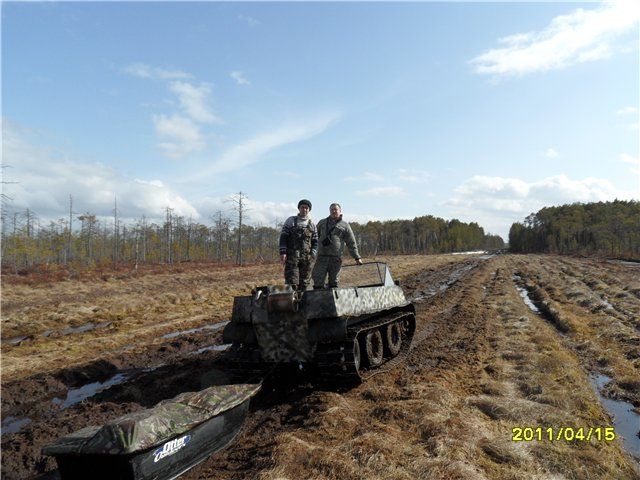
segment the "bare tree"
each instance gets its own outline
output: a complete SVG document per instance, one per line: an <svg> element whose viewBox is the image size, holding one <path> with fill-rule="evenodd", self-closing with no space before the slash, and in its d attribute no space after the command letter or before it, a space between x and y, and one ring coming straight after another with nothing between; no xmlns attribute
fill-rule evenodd
<svg viewBox="0 0 640 480"><path fill-rule="evenodd" d="M230 221L226 216L223 216L223 212L219 209L212 218L214 221L214 226L216 246L218 263L221 264L223 259L223 245L225 240L228 233Z"/></svg>
<svg viewBox="0 0 640 480"><path fill-rule="evenodd" d="M243 265L242 246L242 233L243 217L247 210L246 205L245 207L244 202L247 198L246 194L240 191L237 195L233 195L230 201L234 202L234 209L238 214L237 242L236 263L238 265Z"/></svg>
<svg viewBox="0 0 640 480"><path fill-rule="evenodd" d="M88 212L84 214L79 216L78 218L81 222L81 236L84 237L85 243L85 250L87 257L87 262L90 266L93 262L94 254L93 248L94 234L96 231L96 227L97 221L96 216Z"/></svg>
<svg viewBox="0 0 640 480"><path fill-rule="evenodd" d="M4 185L11 184L16 184L19 182L12 181L8 181L4 180L4 169L7 168L11 168L11 166L9 165L0 165L0 168L2 176L2 180L0 181L0 185L3 185L2 189L2 193L0 193L0 198L2 206L4 207L6 203L7 203L12 200L14 199L8 195L4 192Z"/></svg>
<svg viewBox="0 0 640 480"><path fill-rule="evenodd" d="M114 226L113 259L113 263L114 269L117 265L118 257L119 231L118 215L117 202L117 198L118 197L114 196L114 207L113 211L114 217Z"/></svg>
<svg viewBox="0 0 640 480"><path fill-rule="evenodd" d="M171 264L173 260L172 254L173 232L173 217L172 215L173 209L167 206L166 209L165 237L167 251L166 258L167 263Z"/></svg>
<svg viewBox="0 0 640 480"><path fill-rule="evenodd" d="M67 246L66 263L72 260L72 243L73 213L74 215L73 208L73 198L71 194L69 196L69 221L68 225Z"/></svg>

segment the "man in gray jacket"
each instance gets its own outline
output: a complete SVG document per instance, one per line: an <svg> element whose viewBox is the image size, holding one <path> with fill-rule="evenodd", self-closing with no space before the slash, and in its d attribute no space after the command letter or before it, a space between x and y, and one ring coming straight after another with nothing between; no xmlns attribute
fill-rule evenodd
<svg viewBox="0 0 640 480"><path fill-rule="evenodd" d="M349 224L342 220L341 206L337 203L330 204L330 216L319 221L317 225L319 244L318 256L312 274L314 289L319 289L324 287L325 280L328 274L329 279L328 284L329 288L334 288L338 287L340 273L342 262L342 255L346 244L350 254L355 260L358 265L362 265L362 261L359 254L354 234Z"/></svg>

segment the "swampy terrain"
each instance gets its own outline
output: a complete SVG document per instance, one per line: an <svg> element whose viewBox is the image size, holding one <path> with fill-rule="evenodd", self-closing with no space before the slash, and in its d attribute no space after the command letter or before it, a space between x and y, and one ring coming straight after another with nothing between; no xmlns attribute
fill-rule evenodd
<svg viewBox="0 0 640 480"><path fill-rule="evenodd" d="M344 387L319 383L304 375L272 376L255 398L245 427L235 442L183 475L183 479L559 479L639 479L640 470L640 264L547 255L489 255L382 256L417 309L417 327L412 349L403 363L359 385ZM222 328L230 316L233 296L247 294L253 286L281 282L281 266L271 264L233 268L193 265L67 279L4 275L2 290L2 478L56 478L55 461L40 454L41 446L87 425L99 425L128 412L145 409L185 391L198 390L217 383L233 382L238 373L225 365L226 346L222 344Z"/></svg>

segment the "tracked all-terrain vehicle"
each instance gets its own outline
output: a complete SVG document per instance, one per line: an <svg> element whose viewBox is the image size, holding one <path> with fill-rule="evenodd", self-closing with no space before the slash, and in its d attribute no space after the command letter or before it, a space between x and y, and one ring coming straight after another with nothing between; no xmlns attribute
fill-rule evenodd
<svg viewBox="0 0 640 480"><path fill-rule="evenodd" d="M238 361L250 371L259 370L263 375L277 365L303 365L334 381L361 381L393 365L408 352L415 330L415 311L384 263L375 262L343 268L343 287L296 292L290 285L256 287L251 295L235 297L232 316L223 333L224 343L232 343L231 357L233 365ZM90 426L66 436L43 448L43 454L56 457L62 480L86 479L163 480L175 478L233 440L240 430L248 412L250 399L260 390L263 376L256 382L255 374L252 382L214 386L198 392L185 392L150 409L134 412L111 421L102 427Z"/></svg>
<svg viewBox="0 0 640 480"><path fill-rule="evenodd" d="M289 285L256 287L250 296L235 297L231 321L223 332L224 343L231 343L241 363L253 365L284 364L296 363L314 368L319 375L335 379L362 380L393 365L408 351L415 329L415 310L393 278L386 264L372 261L361 266L345 266L342 271L342 286L338 288L326 288L297 292Z"/></svg>

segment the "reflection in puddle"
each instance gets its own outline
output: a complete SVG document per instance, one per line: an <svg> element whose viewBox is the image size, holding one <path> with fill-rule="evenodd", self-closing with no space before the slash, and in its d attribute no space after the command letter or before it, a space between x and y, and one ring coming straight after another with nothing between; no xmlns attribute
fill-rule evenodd
<svg viewBox="0 0 640 480"><path fill-rule="evenodd" d="M154 371L166 365L166 363L160 363L160 364L153 366L145 368L141 371L144 373L149 373Z"/></svg>
<svg viewBox="0 0 640 480"><path fill-rule="evenodd" d="M70 327L59 330L59 334L63 336L74 334L83 333L96 329L104 328L109 326L113 323L108 321L107 322L95 323L90 322L78 327ZM22 336L19 336L3 339L1 343L8 343L12 345L20 345L24 340L34 339L36 335L26 335ZM45 338L49 338L55 331L50 329L43 332L38 335Z"/></svg>
<svg viewBox="0 0 640 480"><path fill-rule="evenodd" d="M194 333L205 330L214 330L212 331L218 330L222 328L229 323L229 321L226 321L213 324L209 324L204 326L182 331L169 333L162 336L163 339L169 339L188 334Z"/></svg>
<svg viewBox="0 0 640 480"><path fill-rule="evenodd" d="M32 419L26 418L17 418L12 416L8 416L2 421L1 430L1 435L16 433L23 427L30 423Z"/></svg>
<svg viewBox="0 0 640 480"><path fill-rule="evenodd" d="M130 375L128 374L119 373L104 382L95 382L84 385L76 389L72 389L68 391L65 401L56 397L52 401L53 404L57 406L62 410L80 402L94 395L115 385L122 383L128 379Z"/></svg>
<svg viewBox="0 0 640 480"><path fill-rule="evenodd" d="M477 264L473 263L472 264L466 265L452 272L449 278L446 282L437 284L428 289L419 291L419 294L410 299L410 301L415 302L420 302L427 298L434 296L445 291L450 287L456 283L464 273L471 270L477 266Z"/></svg>
<svg viewBox="0 0 640 480"><path fill-rule="evenodd" d="M26 335L22 336L20 336L12 337L7 339L3 339L1 343L8 343L12 345L18 345L25 340L32 338L30 335Z"/></svg>
<svg viewBox="0 0 640 480"><path fill-rule="evenodd" d="M218 345L212 345L201 348L195 351L190 353L190 355L194 355L203 353L209 351L225 351L232 346L230 345L232 344L220 344Z"/></svg>
<svg viewBox="0 0 640 480"><path fill-rule="evenodd" d="M528 292L525 288L521 286L522 278L518 275L513 274L513 278L516 282L515 284L516 288L524 302L533 312L537 314L541 314L541 313L537 306L533 302L529 296Z"/></svg>
<svg viewBox="0 0 640 480"><path fill-rule="evenodd" d="M601 300L603 304L607 310L613 310L615 309L611 303L603 297Z"/></svg>
<svg viewBox="0 0 640 480"><path fill-rule="evenodd" d="M97 323L97 324L90 322L81 326L77 327L71 327L60 330L61 335L67 335L87 332L95 329L104 328L112 324L108 321L106 322Z"/></svg>
<svg viewBox="0 0 640 480"><path fill-rule="evenodd" d="M631 266L636 267L640 267L640 262L636 261L615 260L608 260L609 263L615 263L617 264Z"/></svg>
<svg viewBox="0 0 640 480"><path fill-rule="evenodd" d="M622 438L622 446L633 456L640 457L640 438L638 437L640 426L640 415L633 412L633 405L623 401L614 400L604 397L601 393L604 387L611 379L609 376L599 374L591 379L591 383L601 403L613 418L613 425L617 436Z"/></svg>

